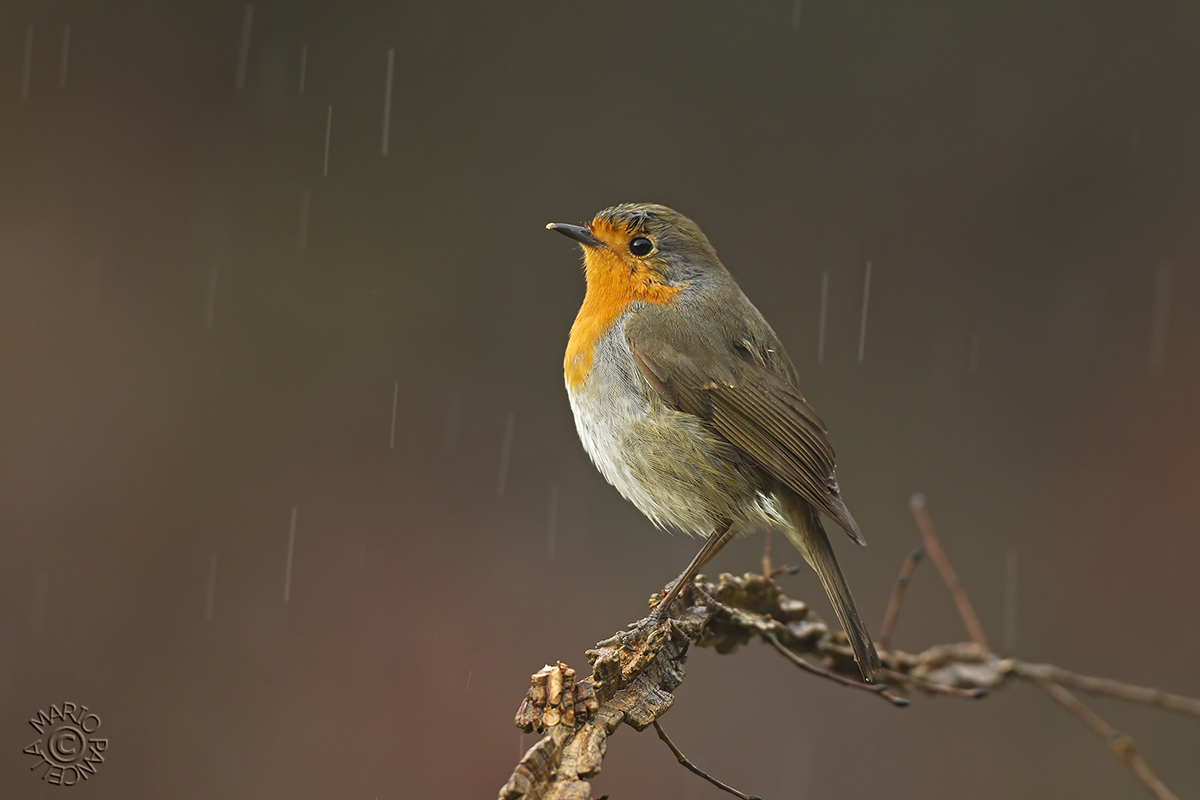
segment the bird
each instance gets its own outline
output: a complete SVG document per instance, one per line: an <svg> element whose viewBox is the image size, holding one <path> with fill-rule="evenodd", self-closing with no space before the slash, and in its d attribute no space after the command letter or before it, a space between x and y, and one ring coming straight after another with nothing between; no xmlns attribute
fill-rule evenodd
<svg viewBox="0 0 1200 800"><path fill-rule="evenodd" d="M797 370L771 326L743 292L697 224L679 212L659 204L627 203L606 208L583 226L552 222L547 226L581 245L586 285L584 300L571 328L564 360L564 377L578 436L602 476L658 527L706 537L704 545L654 609L661 614L696 575L734 536L768 526L783 531L818 575L851 646L864 680L870 681L880 670L880 661L831 546L820 515L833 519L857 545L866 541L842 499L835 473L835 455L824 424L797 387Z"/></svg>

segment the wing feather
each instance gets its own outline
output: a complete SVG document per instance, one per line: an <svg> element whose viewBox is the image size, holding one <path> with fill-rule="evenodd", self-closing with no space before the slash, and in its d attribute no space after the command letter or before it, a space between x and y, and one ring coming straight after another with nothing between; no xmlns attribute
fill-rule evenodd
<svg viewBox="0 0 1200 800"><path fill-rule="evenodd" d="M677 410L703 419L749 461L839 523L856 543L864 543L859 529L841 499L835 476L835 455L823 423L790 380L757 359L727 359L723 364L712 354L733 349L732 343L704 341L693 329L682 333L677 326L654 325L653 334L647 329L653 320L637 313L626 322L625 336L635 363L650 387ZM776 342L774 358L787 360ZM790 362L785 361L782 372L795 374Z"/></svg>

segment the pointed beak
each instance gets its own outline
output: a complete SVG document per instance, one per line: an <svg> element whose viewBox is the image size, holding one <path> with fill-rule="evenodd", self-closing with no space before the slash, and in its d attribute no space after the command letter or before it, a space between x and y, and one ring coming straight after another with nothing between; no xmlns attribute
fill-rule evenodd
<svg viewBox="0 0 1200 800"><path fill-rule="evenodd" d="M587 228L579 226L560 223L551 223L546 226L549 230L554 230L582 244L587 247L597 249L607 247L604 243L592 236Z"/></svg>

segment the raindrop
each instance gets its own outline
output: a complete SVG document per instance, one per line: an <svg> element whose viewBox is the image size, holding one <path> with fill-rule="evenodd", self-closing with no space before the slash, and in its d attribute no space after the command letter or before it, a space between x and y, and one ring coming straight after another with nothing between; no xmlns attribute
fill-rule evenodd
<svg viewBox="0 0 1200 800"><path fill-rule="evenodd" d="M799 29L801 21L802 9L802 0L794 0L793 4L792 23L792 27L795 29Z"/></svg>
<svg viewBox="0 0 1200 800"><path fill-rule="evenodd" d="M27 28L25 40L24 59L22 77L22 97L27 98L29 94L31 76L32 54L34 32L34 28L31 23Z"/></svg>
<svg viewBox="0 0 1200 800"><path fill-rule="evenodd" d="M496 493L498 497L502 497L505 492L507 476L515 427L515 413L510 413L506 419L505 423Z"/></svg>
<svg viewBox="0 0 1200 800"><path fill-rule="evenodd" d="M248 4L245 9L242 27L235 87L239 92L244 89L254 10L253 4Z"/></svg>
<svg viewBox="0 0 1200 800"><path fill-rule="evenodd" d="M48 615L48 604L49 582L48 573L44 570L40 570L36 573L34 594L32 603L30 620L34 633L40 638L44 633Z"/></svg>
<svg viewBox="0 0 1200 800"><path fill-rule="evenodd" d="M305 249L307 242L307 232L309 220L311 199L311 190L306 186L302 192L298 236L298 246L301 250Z"/></svg>
<svg viewBox="0 0 1200 800"><path fill-rule="evenodd" d="M968 364L968 370L969 374L974 375L978 373L979 336L977 332L973 332L970 338L970 342Z"/></svg>
<svg viewBox="0 0 1200 800"><path fill-rule="evenodd" d="M383 115L382 144L382 155L388 156L392 92L393 82L394 48L388 50L388 54Z"/></svg>
<svg viewBox="0 0 1200 800"><path fill-rule="evenodd" d="M59 88L65 88L67 77L68 60L70 39L70 25L65 25L63 31L59 80Z"/></svg>
<svg viewBox="0 0 1200 800"><path fill-rule="evenodd" d="M306 69L307 59L307 44L302 45L299 82L299 94L304 96L305 90Z"/></svg>
<svg viewBox="0 0 1200 800"><path fill-rule="evenodd" d="M206 621L211 621L213 616L218 558L216 553L210 554L210 565L206 600L205 607L205 617Z"/></svg>
<svg viewBox="0 0 1200 800"><path fill-rule="evenodd" d="M1163 261L1159 266L1156 279L1154 304L1152 316L1152 323L1150 357L1151 368L1155 370L1162 370L1165 366L1171 283L1171 263Z"/></svg>
<svg viewBox="0 0 1200 800"><path fill-rule="evenodd" d="M445 434L445 447L447 451L452 451L456 448L459 430L459 422L461 399L461 394L458 390L454 390L449 393L447 404L447 414Z"/></svg>
<svg viewBox="0 0 1200 800"><path fill-rule="evenodd" d="M284 595L283 600L285 604L289 602L292 571L292 567L297 515L297 506L293 506L291 514L291 521L286 565Z"/></svg>
<svg viewBox="0 0 1200 800"><path fill-rule="evenodd" d="M1008 551L1006 558L1005 583L1005 649L1011 653L1016 650L1017 644L1017 624L1018 614L1017 591L1018 559L1016 550L1013 548Z"/></svg>
<svg viewBox="0 0 1200 800"><path fill-rule="evenodd" d="M217 286L217 267L215 263L210 270L208 290L204 325L206 330L211 329L214 321L215 305L215 301Z"/></svg>
<svg viewBox="0 0 1200 800"><path fill-rule="evenodd" d="M547 559L553 561L555 557L556 545L556 536L558 509L558 486L555 484L551 486L549 504L547 531Z"/></svg>
<svg viewBox="0 0 1200 800"><path fill-rule="evenodd" d="M866 331L867 327L867 316L872 265L869 260L866 265L864 287L863 301L860 332L860 338L858 352L858 361L862 363L864 356Z"/></svg>
<svg viewBox="0 0 1200 800"><path fill-rule="evenodd" d="M394 385L393 402L391 422L390 449L394 449L396 426L396 419L398 400L398 380Z"/></svg>
<svg viewBox="0 0 1200 800"><path fill-rule="evenodd" d="M325 145L324 168L324 176L328 175L329 154L330 146L330 140L332 117L332 104L328 108L326 135Z"/></svg>
<svg viewBox="0 0 1200 800"><path fill-rule="evenodd" d="M828 269L822 275L821 297L819 317L818 362L823 363L825 347L827 307L829 276Z"/></svg>

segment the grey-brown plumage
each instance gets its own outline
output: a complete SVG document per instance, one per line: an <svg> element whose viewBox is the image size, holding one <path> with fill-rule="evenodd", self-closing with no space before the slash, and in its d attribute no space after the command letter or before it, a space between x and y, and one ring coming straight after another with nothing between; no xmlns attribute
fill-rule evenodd
<svg viewBox="0 0 1200 800"><path fill-rule="evenodd" d="M734 534L763 525L779 526L819 575L867 679L879 671L879 660L820 521L820 512L832 517L858 545L866 542L841 498L835 475L835 459L825 426L798 390L796 370L771 327L743 294L695 223L670 209L652 205L626 205L603 211L585 228L554 226L583 243L589 288L567 352L567 385L581 441L606 479L656 523L710 536L681 579L689 580ZM607 303L612 319L602 319Z"/></svg>

